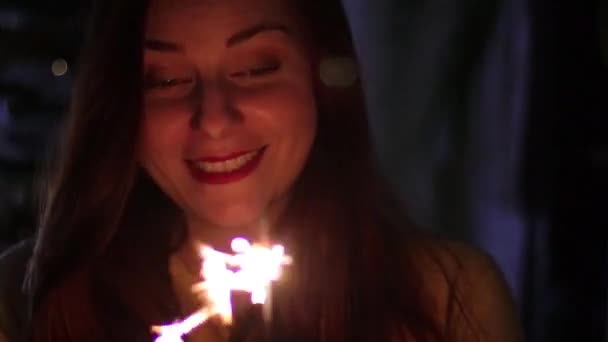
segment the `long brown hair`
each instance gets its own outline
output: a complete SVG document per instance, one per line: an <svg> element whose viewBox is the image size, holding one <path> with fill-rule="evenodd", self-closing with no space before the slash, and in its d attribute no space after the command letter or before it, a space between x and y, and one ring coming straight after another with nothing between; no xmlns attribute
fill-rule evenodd
<svg viewBox="0 0 608 342"><path fill-rule="evenodd" d="M84 339L150 341L148 326L171 320L180 314L168 273L167 260L185 238L185 230L177 208L138 167L135 156L141 110L141 71L143 30L148 0L97 1L74 94L66 134L45 191L38 235L27 278L34 341L74 341ZM289 271L283 284L277 288L271 340L355 341L388 340L402 327L418 341L441 339L442 332L424 293L421 272L408 254L408 244L418 242L407 218L397 210L387 215L387 210L393 203L376 171L361 84L342 89L325 87L318 80L316 92L319 109L318 132L310 158L294 189L290 205L273 234L287 245L297 262ZM312 39L321 54L338 54L356 58L341 3L337 1L298 1L298 9L310 25ZM75 292L84 297L74 299Z"/></svg>

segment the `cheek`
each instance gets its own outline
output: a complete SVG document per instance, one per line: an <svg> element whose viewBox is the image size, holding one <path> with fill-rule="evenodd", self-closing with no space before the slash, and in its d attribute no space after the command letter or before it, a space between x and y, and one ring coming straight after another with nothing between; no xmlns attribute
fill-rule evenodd
<svg viewBox="0 0 608 342"><path fill-rule="evenodd" d="M176 155L180 152L184 142L182 141L189 126L190 109L183 106L146 106L140 128L140 156L142 163L146 163L146 161L159 159L171 155Z"/></svg>
<svg viewBox="0 0 608 342"><path fill-rule="evenodd" d="M316 125L317 116L315 99L311 89L304 84L279 84L247 92L240 97L240 102L241 112L246 116L245 120L265 134L275 134L284 139L292 139L303 138L309 135L314 135L314 129Z"/></svg>
<svg viewBox="0 0 608 342"><path fill-rule="evenodd" d="M279 197L288 192L292 184L296 180L307 160L316 135L317 113L315 99L311 87L306 87L306 84L291 84L274 87L254 93L249 93L242 103L247 108L243 108L242 113L247 113L249 123L249 127L259 134L270 147L261 175L261 183L272 193L272 197Z"/></svg>

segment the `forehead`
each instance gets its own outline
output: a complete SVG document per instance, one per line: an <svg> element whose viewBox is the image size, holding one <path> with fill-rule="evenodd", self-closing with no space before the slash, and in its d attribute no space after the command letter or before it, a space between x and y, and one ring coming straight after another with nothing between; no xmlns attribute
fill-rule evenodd
<svg viewBox="0 0 608 342"><path fill-rule="evenodd" d="M278 23L289 26L295 26L295 20L287 0L152 0L147 14L146 37L163 38L181 38L196 37L200 40L210 40L224 36L249 25L265 22Z"/></svg>

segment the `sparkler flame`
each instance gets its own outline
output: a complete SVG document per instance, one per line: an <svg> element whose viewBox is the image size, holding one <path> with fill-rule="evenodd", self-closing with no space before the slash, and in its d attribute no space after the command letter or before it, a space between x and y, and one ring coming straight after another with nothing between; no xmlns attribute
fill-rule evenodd
<svg viewBox="0 0 608 342"><path fill-rule="evenodd" d="M205 300L207 305L182 321L178 321L174 324L152 327L152 332L159 335L154 342L183 342L182 337L214 316L219 316L224 324L228 325L232 324L231 290L242 291L249 293L252 304L264 304L268 299L271 283L280 279L282 265L291 264L292 258L285 254L284 246L276 245L269 248L259 244L250 244L245 238L234 238L231 244L231 248L235 254L229 254L218 251L207 245L200 245L199 254L202 259L201 275L204 280L194 285L192 291ZM236 272L230 269L237 268Z"/></svg>

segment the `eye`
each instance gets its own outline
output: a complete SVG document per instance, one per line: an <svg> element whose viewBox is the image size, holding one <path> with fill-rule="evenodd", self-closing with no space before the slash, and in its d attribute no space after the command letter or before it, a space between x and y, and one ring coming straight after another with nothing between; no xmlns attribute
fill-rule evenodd
<svg viewBox="0 0 608 342"><path fill-rule="evenodd" d="M144 93L147 99L151 99L176 100L185 98L191 95L197 81L196 74L191 70L187 68L179 67L163 68L165 67L150 67L144 75L143 86Z"/></svg>
<svg viewBox="0 0 608 342"><path fill-rule="evenodd" d="M184 85L189 85L195 82L193 78L188 77L186 78L176 78L154 79L147 79L144 83L145 88L150 90L153 89L164 89Z"/></svg>
<svg viewBox="0 0 608 342"><path fill-rule="evenodd" d="M279 62L268 62L270 63L265 63L251 67L245 68L236 72L232 72L229 76L234 78L257 77L268 76L280 70L281 66Z"/></svg>
<svg viewBox="0 0 608 342"><path fill-rule="evenodd" d="M144 94L147 99L168 100L177 100L184 99L190 96L194 88L195 80L189 77L183 78L170 78L150 79L145 81L144 86Z"/></svg>

